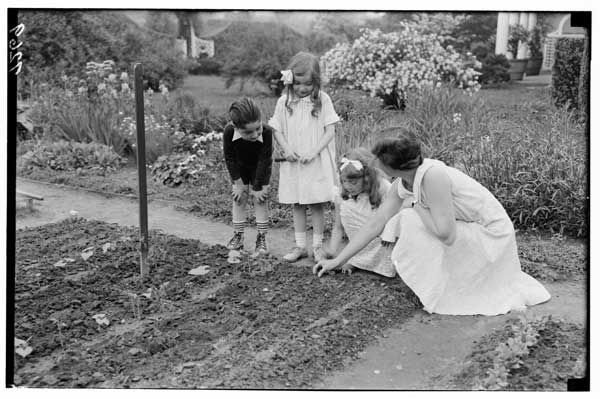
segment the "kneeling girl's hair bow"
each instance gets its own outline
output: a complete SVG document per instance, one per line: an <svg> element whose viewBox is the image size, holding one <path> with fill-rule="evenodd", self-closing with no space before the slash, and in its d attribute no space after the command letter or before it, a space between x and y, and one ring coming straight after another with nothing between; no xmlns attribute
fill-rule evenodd
<svg viewBox="0 0 600 399"><path fill-rule="evenodd" d="M352 165L353 167L359 171L363 169L363 166L361 162L357 160L351 160L347 158L343 157L341 160L340 171L343 171L348 165Z"/></svg>

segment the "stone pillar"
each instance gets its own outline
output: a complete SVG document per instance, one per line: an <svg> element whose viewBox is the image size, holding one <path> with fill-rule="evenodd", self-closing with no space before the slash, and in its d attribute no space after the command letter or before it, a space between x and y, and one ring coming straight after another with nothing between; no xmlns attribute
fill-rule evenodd
<svg viewBox="0 0 600 399"><path fill-rule="evenodd" d="M532 31L536 25L537 23L537 14L535 13L529 13L528 23L527 28L529 31Z"/></svg>
<svg viewBox="0 0 600 399"><path fill-rule="evenodd" d="M528 52L528 47L527 43L520 42L517 55L517 59L523 59L527 58ZM523 26L526 30L528 27L528 17L529 13L520 13L519 16L519 25Z"/></svg>
<svg viewBox="0 0 600 399"><path fill-rule="evenodd" d="M507 46L509 27L509 14L505 12L499 12L497 20L497 28L495 48L495 54L501 54L506 55L507 51Z"/></svg>

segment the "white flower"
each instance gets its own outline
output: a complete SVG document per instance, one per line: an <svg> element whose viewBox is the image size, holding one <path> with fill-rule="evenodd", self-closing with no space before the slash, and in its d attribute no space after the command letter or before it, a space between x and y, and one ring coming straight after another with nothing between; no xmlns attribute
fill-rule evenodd
<svg viewBox="0 0 600 399"><path fill-rule="evenodd" d="M289 85L293 84L293 74L292 70L283 70L282 72L281 70L282 78L279 80L283 81L284 85Z"/></svg>
<svg viewBox="0 0 600 399"><path fill-rule="evenodd" d="M116 80L116 74L112 73L110 75L109 73L108 80L111 82L115 82Z"/></svg>
<svg viewBox="0 0 600 399"><path fill-rule="evenodd" d="M453 116L453 121L455 124L460 122L461 120L461 115L462 117L461 113L454 113Z"/></svg>
<svg viewBox="0 0 600 399"><path fill-rule="evenodd" d="M129 92L130 90L128 83L122 83L121 86L121 91L125 92Z"/></svg>
<svg viewBox="0 0 600 399"><path fill-rule="evenodd" d="M83 87L83 86L78 88L78 94L83 94L87 93L87 87Z"/></svg>
<svg viewBox="0 0 600 399"><path fill-rule="evenodd" d="M97 90L100 92L106 89L106 85L104 83L100 83L99 85L98 83Z"/></svg>
<svg viewBox="0 0 600 399"><path fill-rule="evenodd" d="M128 80L128 76L127 72L122 72L120 78L122 81L126 81Z"/></svg>

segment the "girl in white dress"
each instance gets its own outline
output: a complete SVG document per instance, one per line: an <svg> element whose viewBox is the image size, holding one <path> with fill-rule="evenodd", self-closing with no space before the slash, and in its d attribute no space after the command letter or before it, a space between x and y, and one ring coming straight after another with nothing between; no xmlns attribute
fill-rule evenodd
<svg viewBox="0 0 600 399"><path fill-rule="evenodd" d="M293 216L296 246L284 257L285 261L294 262L309 255L306 246L306 226L307 206L311 209L313 230L313 256L317 262L325 256L322 246L324 226L324 205L333 200L333 189L338 179L335 164L334 124L340 120L334 109L330 97L320 89L320 70L317 57L309 53L301 52L293 57L286 71L282 71L285 87L284 92L277 102L273 117L268 122L275 132L275 137L281 148L286 162L281 162L279 181L279 203L293 204Z"/></svg>
<svg viewBox="0 0 600 399"><path fill-rule="evenodd" d="M550 294L539 282L521 270L513 225L503 207L491 193L477 182L460 171L435 160L422 158L419 143L408 137L401 136L396 139L385 139L376 144L372 152L377 157L379 166L387 175L399 177L393 184L390 193L372 220L358 233L335 259L320 261L312 270L320 276L325 272L341 265L382 231L387 221L398 214L398 239L391 257L398 274L420 299L426 312L455 315L499 315L550 300ZM416 202L412 208L401 209L400 196L391 194L401 189L399 184L413 192Z"/></svg>
<svg viewBox="0 0 600 399"><path fill-rule="evenodd" d="M375 159L366 148L357 148L342 156L339 167L341 186L334 198L336 216L329 245L326 251L327 257L331 257L338 252L342 243L342 238L344 231L349 239L353 238L367 222L374 217L378 208L386 196L391 184L380 170L370 165ZM381 235L373 240L342 267L343 272L350 274L353 268L357 268L377 273L389 277L394 277L396 273L391 257L393 245L397 238L395 233L396 221L393 217L386 225ZM411 207L413 196L405 189L400 195L404 198L403 207Z"/></svg>

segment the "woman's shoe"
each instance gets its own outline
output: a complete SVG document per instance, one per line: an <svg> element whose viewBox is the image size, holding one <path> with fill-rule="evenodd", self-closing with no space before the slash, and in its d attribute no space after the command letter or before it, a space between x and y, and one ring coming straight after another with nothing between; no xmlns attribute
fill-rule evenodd
<svg viewBox="0 0 600 399"><path fill-rule="evenodd" d="M283 256L283 260L287 261L288 262L295 262L300 259L303 258L308 257L308 252L306 248L303 248L295 246L289 253Z"/></svg>

